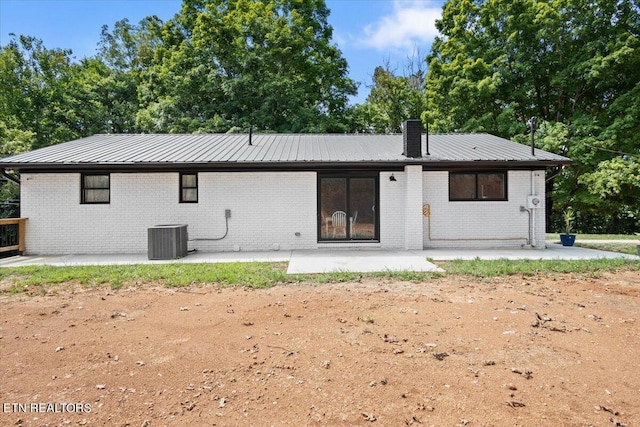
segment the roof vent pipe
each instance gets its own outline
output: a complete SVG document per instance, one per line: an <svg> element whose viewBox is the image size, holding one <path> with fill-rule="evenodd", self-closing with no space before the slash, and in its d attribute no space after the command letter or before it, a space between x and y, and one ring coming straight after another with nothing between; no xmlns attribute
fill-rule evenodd
<svg viewBox="0 0 640 427"><path fill-rule="evenodd" d="M429 122L425 123L426 133L426 155L428 156L430 155L429 148L429 128L428 123Z"/></svg>
<svg viewBox="0 0 640 427"><path fill-rule="evenodd" d="M404 148L403 155L407 157L416 158L422 157L421 146L421 142L422 124L420 120L406 120L403 125L403 142Z"/></svg>
<svg viewBox="0 0 640 427"><path fill-rule="evenodd" d="M251 146L252 144L252 127L250 126L248 130L249 134L249 138L248 145Z"/></svg>
<svg viewBox="0 0 640 427"><path fill-rule="evenodd" d="M537 117L533 115L527 123L529 125L531 133L531 155L535 157L535 134L537 126Z"/></svg>

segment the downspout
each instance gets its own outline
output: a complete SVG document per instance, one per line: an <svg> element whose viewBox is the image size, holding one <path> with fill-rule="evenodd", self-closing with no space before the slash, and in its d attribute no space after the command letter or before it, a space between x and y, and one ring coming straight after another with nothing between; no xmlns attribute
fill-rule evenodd
<svg viewBox="0 0 640 427"><path fill-rule="evenodd" d="M19 179L7 173L5 169L1 169L0 172L1 175L6 179L18 185L22 184L21 183Z"/></svg>
<svg viewBox="0 0 640 427"><path fill-rule="evenodd" d="M530 237L531 247L536 248L536 238L535 217L536 217L535 213L535 209L531 208L530 215L529 214L530 220ZM536 171L532 170L530 176L531 196L535 196L535 172Z"/></svg>

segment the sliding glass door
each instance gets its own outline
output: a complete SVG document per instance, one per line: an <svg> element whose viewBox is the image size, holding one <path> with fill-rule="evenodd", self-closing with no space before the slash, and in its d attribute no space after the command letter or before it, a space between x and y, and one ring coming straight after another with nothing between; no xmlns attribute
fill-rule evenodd
<svg viewBox="0 0 640 427"><path fill-rule="evenodd" d="M318 235L320 241L333 241L356 240L365 241L378 240L378 216L377 212L378 190L378 174L357 175L333 174L319 174L318 183Z"/></svg>

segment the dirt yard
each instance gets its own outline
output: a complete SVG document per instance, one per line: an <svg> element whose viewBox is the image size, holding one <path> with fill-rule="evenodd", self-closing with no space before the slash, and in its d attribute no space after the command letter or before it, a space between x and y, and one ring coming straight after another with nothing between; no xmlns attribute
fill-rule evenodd
<svg viewBox="0 0 640 427"><path fill-rule="evenodd" d="M589 277L581 275L500 278L483 280L447 277L424 283L375 280L327 285L291 285L262 290L208 286L184 289L146 288L118 290L57 290L46 295L1 297L0 372L0 425L49 426L342 426L640 426L640 277L635 271Z"/></svg>

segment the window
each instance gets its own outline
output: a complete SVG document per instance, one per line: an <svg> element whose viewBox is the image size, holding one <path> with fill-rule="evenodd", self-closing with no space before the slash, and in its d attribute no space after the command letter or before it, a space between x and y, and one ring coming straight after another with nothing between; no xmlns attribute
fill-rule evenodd
<svg viewBox="0 0 640 427"><path fill-rule="evenodd" d="M110 174L81 174L81 204L106 204L110 203Z"/></svg>
<svg viewBox="0 0 640 427"><path fill-rule="evenodd" d="M198 183L197 174L193 173L180 173L180 203L198 203Z"/></svg>
<svg viewBox="0 0 640 427"><path fill-rule="evenodd" d="M451 172L449 175L449 201L503 201L507 200L507 176L506 172Z"/></svg>

